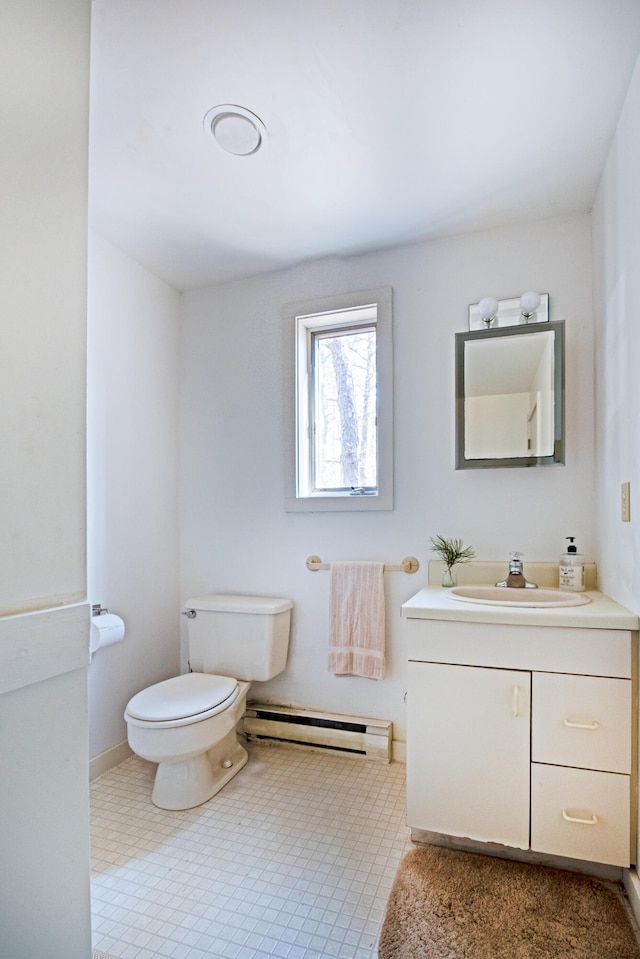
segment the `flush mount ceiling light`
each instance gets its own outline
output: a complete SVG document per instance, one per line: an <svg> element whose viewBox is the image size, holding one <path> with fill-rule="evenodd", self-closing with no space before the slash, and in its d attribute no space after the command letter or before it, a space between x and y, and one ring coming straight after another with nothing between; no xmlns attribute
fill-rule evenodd
<svg viewBox="0 0 640 959"><path fill-rule="evenodd" d="M260 118L250 111L240 106L229 104L222 104L211 109L205 115L203 123L205 131L209 132L220 148L233 155L240 156L246 156L254 154L261 148L267 137L267 130Z"/></svg>

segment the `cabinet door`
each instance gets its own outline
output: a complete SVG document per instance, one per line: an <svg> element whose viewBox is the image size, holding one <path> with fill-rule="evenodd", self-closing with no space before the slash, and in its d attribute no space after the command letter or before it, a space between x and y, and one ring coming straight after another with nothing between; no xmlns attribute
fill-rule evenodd
<svg viewBox="0 0 640 959"><path fill-rule="evenodd" d="M410 662L408 691L407 800L409 824L412 828L526 849L529 845L530 730L530 672L418 662Z"/></svg>

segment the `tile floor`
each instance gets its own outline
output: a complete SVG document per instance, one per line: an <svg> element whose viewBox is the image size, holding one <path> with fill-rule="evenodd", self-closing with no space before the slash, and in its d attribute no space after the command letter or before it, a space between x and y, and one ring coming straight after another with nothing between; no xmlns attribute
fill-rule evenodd
<svg viewBox="0 0 640 959"><path fill-rule="evenodd" d="M396 869L410 843L405 813L405 766L279 746L250 745L250 762L215 798L195 809L173 813L155 808L149 800L155 767L135 756L98 779L91 786L92 832L92 916L94 948L121 959L207 959L211 957L241 959L376 959L379 930Z"/></svg>

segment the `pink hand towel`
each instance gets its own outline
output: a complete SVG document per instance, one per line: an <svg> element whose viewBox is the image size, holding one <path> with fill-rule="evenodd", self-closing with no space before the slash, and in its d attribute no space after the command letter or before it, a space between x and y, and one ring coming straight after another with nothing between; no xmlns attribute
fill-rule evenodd
<svg viewBox="0 0 640 959"><path fill-rule="evenodd" d="M336 675L354 675L377 680L385 678L385 639L384 564L379 562L332 562L330 573L330 616L329 671Z"/></svg>

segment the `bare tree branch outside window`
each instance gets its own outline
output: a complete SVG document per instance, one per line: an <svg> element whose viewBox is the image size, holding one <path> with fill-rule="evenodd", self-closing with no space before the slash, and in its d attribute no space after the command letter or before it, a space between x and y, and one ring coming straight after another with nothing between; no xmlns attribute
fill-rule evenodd
<svg viewBox="0 0 640 959"><path fill-rule="evenodd" d="M377 391L376 372L376 328L367 327L320 334L316 335L315 374L315 445L316 487L324 489L372 488L377 487L376 408Z"/></svg>

